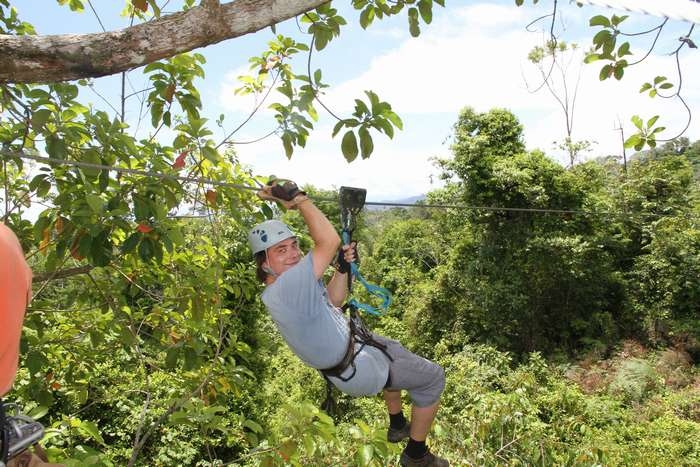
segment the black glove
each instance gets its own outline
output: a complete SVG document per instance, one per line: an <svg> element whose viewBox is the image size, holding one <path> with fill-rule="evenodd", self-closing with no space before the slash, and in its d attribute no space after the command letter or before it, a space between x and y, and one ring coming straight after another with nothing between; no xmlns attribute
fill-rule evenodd
<svg viewBox="0 0 700 467"><path fill-rule="evenodd" d="M336 270L341 273L345 274L351 272L351 264L345 260L345 251L340 247L336 261ZM354 263L359 265L359 254L356 246L356 242L350 242L350 248L354 251L355 259Z"/></svg>
<svg viewBox="0 0 700 467"><path fill-rule="evenodd" d="M293 181L289 180L278 180L284 183L280 185L277 180L272 180L267 184L272 187L270 193L275 197L282 200L287 201L292 201L298 194L306 195L305 192L300 190L297 185Z"/></svg>

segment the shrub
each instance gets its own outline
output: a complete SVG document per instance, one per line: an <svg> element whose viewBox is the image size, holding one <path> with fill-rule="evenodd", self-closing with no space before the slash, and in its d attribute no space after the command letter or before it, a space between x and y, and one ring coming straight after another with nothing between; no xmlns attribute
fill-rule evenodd
<svg viewBox="0 0 700 467"><path fill-rule="evenodd" d="M658 374L654 369L647 361L637 358L633 358L623 362L614 377L609 387L609 392L621 398L627 403L640 403L661 387L661 381Z"/></svg>

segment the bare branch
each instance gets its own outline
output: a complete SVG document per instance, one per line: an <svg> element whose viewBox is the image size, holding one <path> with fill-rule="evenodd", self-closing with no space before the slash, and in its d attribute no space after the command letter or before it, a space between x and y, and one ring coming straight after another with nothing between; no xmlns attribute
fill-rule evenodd
<svg viewBox="0 0 700 467"><path fill-rule="evenodd" d="M45 282L50 280L68 278L77 275L84 274L90 272L94 267L90 265L86 265L53 272L35 274L33 277L33 283Z"/></svg>

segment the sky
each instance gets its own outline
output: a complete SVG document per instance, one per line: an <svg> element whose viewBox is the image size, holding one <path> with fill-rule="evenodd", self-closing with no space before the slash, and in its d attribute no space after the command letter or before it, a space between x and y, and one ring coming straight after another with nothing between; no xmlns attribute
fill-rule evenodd
<svg viewBox="0 0 700 467"><path fill-rule="evenodd" d="M446 9L435 5L432 25L421 24L422 34L417 38L410 37L405 17L376 22L365 32L359 25L358 14L343 2L335 3L348 22L340 37L312 56L312 70L322 68L325 83L331 85L320 98L336 115L349 116L356 98L364 97L363 91L371 89L391 105L403 120L404 128L391 139L380 133L374 133L375 151L369 159L346 163L339 148L342 133L334 139L330 136L336 120L317 105L320 116L305 148L296 148L291 160L286 159L280 140L273 136L254 144L235 145L239 160L263 176L271 174L326 189L350 186L366 188L368 201L398 200L426 193L440 186L439 172L433 159L450 157L452 127L461 109L468 105L483 113L493 108L506 108L515 114L523 125L527 149L540 149L564 166L568 158L552 144L566 136L563 114L554 97L543 88L534 93L541 83L537 69L527 59L528 52L547 37L548 19L526 26L551 11L551 0L516 8L514 0L479 1L446 1ZM672 20L657 42L658 51L627 71L622 81L598 81L599 64L571 65L573 83L581 70L574 116L573 139L595 142L587 157L622 154L620 126L626 137L633 133L632 114L647 119L657 114L668 129L661 137L673 137L685 127L688 117L683 105L676 100L646 97L638 92L641 84L661 74L678 83L675 58L669 55L678 45L677 38L686 34L692 24ZM207 58L206 78L197 84L217 141L247 118L256 104L253 98L234 95L238 76L248 72L248 57L262 53L273 34L269 29L197 50ZM14 0L21 18L35 25L39 34L100 32L99 18L107 31L126 26L112 0L91 0L96 14L89 9L78 16L50 1ZM636 32L660 24L660 18L589 6L579 7L560 1L556 30L561 39L588 48L594 33L587 25L591 15L629 14L625 30ZM685 49L680 58L683 69L682 93L689 107L695 112L700 106L700 51ZM252 141L276 128L270 111L260 110L232 139L236 141ZM99 94L115 106L118 101L118 80L113 77L95 80ZM142 73L138 70L129 73L129 87L136 91L147 85ZM137 126L139 103L133 97L126 117L132 126ZM279 26L276 32L299 36L297 23L289 21ZM98 107L105 108L108 104L94 92L84 95ZM700 139L700 125L692 125L685 135L692 140ZM636 50L643 51L654 38L644 36ZM224 128L219 130L213 122L221 114L225 115ZM305 55L292 63L305 73Z"/></svg>

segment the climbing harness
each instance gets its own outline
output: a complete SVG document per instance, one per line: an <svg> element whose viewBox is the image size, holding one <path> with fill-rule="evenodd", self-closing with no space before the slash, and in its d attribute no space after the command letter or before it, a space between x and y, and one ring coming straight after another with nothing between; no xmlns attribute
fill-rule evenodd
<svg viewBox="0 0 700 467"><path fill-rule="evenodd" d="M39 442L44 434L44 427L40 423L25 415L21 414L19 408L16 404L11 403L5 404L0 398L0 467L6 467L8 461L20 454L31 446Z"/></svg>
<svg viewBox="0 0 700 467"><path fill-rule="evenodd" d="M335 377L345 382L354 377L356 372L354 359L367 345L377 348L382 351L389 360L393 361L392 357L387 353L385 345L376 341L363 322L358 311L361 310L369 314L377 316L383 313L377 308L360 302L351 297L342 308L343 312L348 311L350 329L348 347L342 360L335 367L319 370L326 381L326 398L320 407L329 414L336 414L336 405L332 392L333 385L328 377ZM360 212L364 205L366 197L366 189L347 187L341 187L339 194L341 211L342 237L344 245L350 245L356 225L355 216ZM386 289L369 283L360 275L357 263L352 261L348 275L348 295L351 296L353 279L357 278L371 296L379 297L382 301L380 308L385 311L391 303L391 293ZM353 371L347 376L341 376L351 366ZM355 349L356 343L360 343L359 347Z"/></svg>

